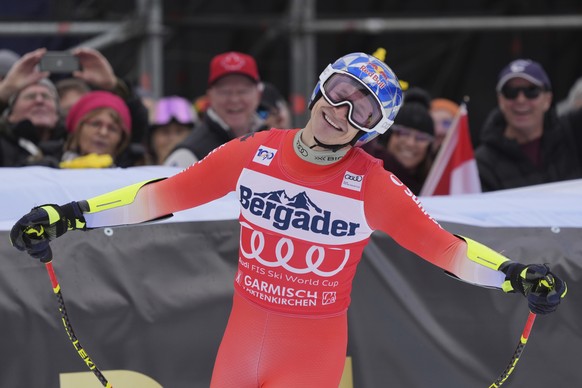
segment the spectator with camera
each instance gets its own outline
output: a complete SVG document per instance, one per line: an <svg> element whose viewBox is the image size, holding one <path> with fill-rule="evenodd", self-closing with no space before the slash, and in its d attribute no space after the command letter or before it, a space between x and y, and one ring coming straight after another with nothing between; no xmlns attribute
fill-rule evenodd
<svg viewBox="0 0 582 388"><path fill-rule="evenodd" d="M0 83L0 109L5 111L0 123L2 166L44 165L57 166L67 132L63 122L64 118L60 111L58 93L49 78L51 71L72 71L72 77L84 81L93 89L109 91L121 97L128 106L133 124L132 141L139 144L148 125L148 116L146 108L127 82L117 77L108 61L99 51L89 48L80 48L73 50L65 63L72 66L60 69L51 67L49 61L43 61L43 66L39 66L47 54L46 48L40 48L24 55L13 65L7 75ZM121 166L130 166L140 155L140 146L135 150L129 148L119 160Z"/></svg>
<svg viewBox="0 0 582 388"><path fill-rule="evenodd" d="M53 83L47 78L50 73L38 70L37 66L46 50L39 49L24 55L13 64L6 76L0 83L0 109L4 111L0 121L0 153L2 157L0 166L11 167L30 165L42 165L55 167L58 162L58 156L65 133L59 114L57 91Z"/></svg>
<svg viewBox="0 0 582 388"><path fill-rule="evenodd" d="M132 122L131 143L138 144L142 141L148 126L148 112L140 97L136 92L130 82L119 77L115 73L111 65L102 53L97 50L86 47L82 47L73 50L71 53L79 60L80 69L72 73L73 77L83 80L89 85L92 90L102 90L110 92L122 98L127 106L130 112Z"/></svg>
<svg viewBox="0 0 582 388"><path fill-rule="evenodd" d="M493 191L578 178L582 177L579 159L571 134L566 123L557 116L552 100L553 96L550 80L542 66L537 62L527 59L519 59L511 62L500 72L496 89L497 93L498 107L490 113L481 131L481 142L475 152L482 187L483 191Z"/></svg>

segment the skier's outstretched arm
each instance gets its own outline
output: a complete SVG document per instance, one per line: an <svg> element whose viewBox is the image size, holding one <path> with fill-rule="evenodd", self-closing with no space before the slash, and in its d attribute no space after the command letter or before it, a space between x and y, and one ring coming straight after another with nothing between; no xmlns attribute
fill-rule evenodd
<svg viewBox="0 0 582 388"><path fill-rule="evenodd" d="M235 189L236 182L243 167L256 150L259 141L253 137L232 140L210 153L207 157L181 172L169 178L155 179L134 184L85 200L72 202L64 205L50 204L35 207L14 224L10 234L12 245L22 251L26 251L33 257L45 262L52 260L52 254L49 242L70 230L85 230L99 227L135 224L169 217L175 212L201 205L222 197Z"/></svg>
<svg viewBox="0 0 582 388"><path fill-rule="evenodd" d="M554 311L567 291L566 283L553 273L547 265L537 264L523 264L512 260L478 242L467 237L454 235L442 228L423 208L418 198L391 173L382 169L376 169L369 177L369 181L365 183L365 204L366 216L372 229L380 230L388 234L400 245L442 269L448 274L469 283L481 286L500 289L506 292L518 292L527 297L530 310L535 313L542 314Z"/></svg>

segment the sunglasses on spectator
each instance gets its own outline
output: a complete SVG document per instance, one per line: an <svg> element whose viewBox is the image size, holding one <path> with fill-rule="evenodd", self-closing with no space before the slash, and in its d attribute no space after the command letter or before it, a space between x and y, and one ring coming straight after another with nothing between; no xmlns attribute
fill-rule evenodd
<svg viewBox="0 0 582 388"><path fill-rule="evenodd" d="M517 98L521 91L527 99L535 99L540 96L543 90L542 88L537 86L519 87L514 87L504 86L501 90L501 94L507 99L512 100Z"/></svg>
<svg viewBox="0 0 582 388"><path fill-rule="evenodd" d="M418 131L399 125L393 125L391 128L392 132L399 137L403 137L408 138L412 137L416 142L423 143L428 143L433 141L434 137L427 133Z"/></svg>

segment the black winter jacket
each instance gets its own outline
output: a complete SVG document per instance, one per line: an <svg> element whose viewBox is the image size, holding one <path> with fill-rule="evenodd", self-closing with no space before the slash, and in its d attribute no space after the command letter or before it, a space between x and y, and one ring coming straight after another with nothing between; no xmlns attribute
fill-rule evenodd
<svg viewBox="0 0 582 388"><path fill-rule="evenodd" d="M29 120L25 120L16 124L8 123L5 118L0 118L0 167L15 167L30 166L34 165L38 166L57 167L59 162L62 151L65 128L59 123L56 127L51 130L51 139L46 141L39 141L38 136L39 131Z"/></svg>
<svg viewBox="0 0 582 388"><path fill-rule="evenodd" d="M582 174L579 157L567 124L557 117L554 108L550 109L546 114L543 133L541 139L541 150L542 166L538 169L523 152L520 146L515 140L506 138L503 134L506 127L506 121L497 107L488 117L481 131L481 142L474 153L476 159L483 191L490 191L513 188L572 179L581 178Z"/></svg>
<svg viewBox="0 0 582 388"><path fill-rule="evenodd" d="M173 152L179 149L185 148L189 150L195 155L198 160L202 159L217 147L235 138L232 131L225 129L225 124L221 124L218 120L213 118L213 114L206 112L200 121L196 123L192 131L185 140L174 148ZM255 124L255 128L251 128L249 132L254 132L266 129L266 127L258 120Z"/></svg>
<svg viewBox="0 0 582 388"><path fill-rule="evenodd" d="M196 123L194 128L187 138L174 149L174 151L181 148L186 148L192 152L199 160L203 159L206 155L219 146L233 139L234 139L231 131L227 131L217 122L211 119L208 115L204 115L202 120L200 122Z"/></svg>

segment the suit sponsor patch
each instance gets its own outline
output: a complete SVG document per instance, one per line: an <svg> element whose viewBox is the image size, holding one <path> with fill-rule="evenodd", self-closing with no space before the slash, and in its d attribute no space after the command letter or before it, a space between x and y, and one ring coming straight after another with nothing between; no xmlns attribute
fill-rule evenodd
<svg viewBox="0 0 582 388"><path fill-rule="evenodd" d="M345 172L342 182L341 187L344 188L356 191L361 191L363 179L363 175L360 175L354 174L348 171Z"/></svg>
<svg viewBox="0 0 582 388"><path fill-rule="evenodd" d="M266 166L269 166L274 157L278 150L264 146L261 145L258 149L252 161Z"/></svg>

